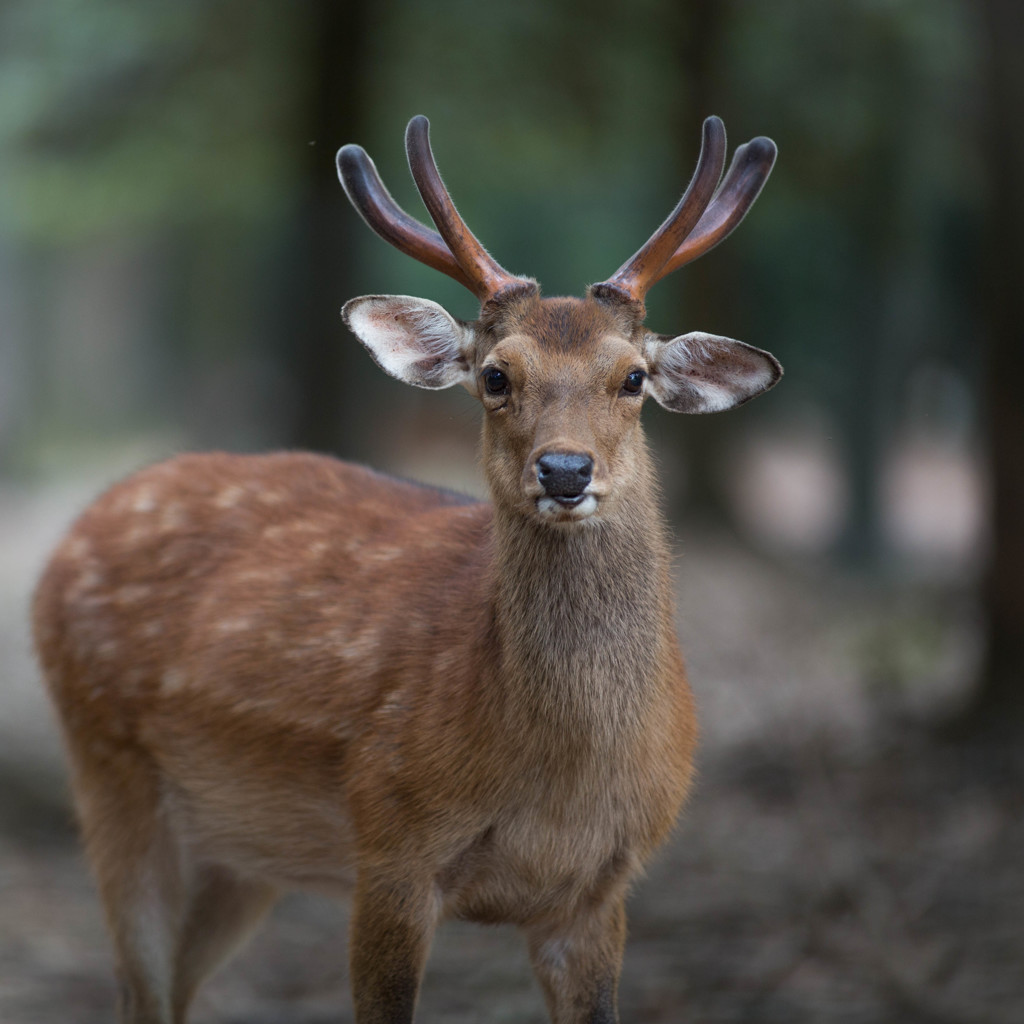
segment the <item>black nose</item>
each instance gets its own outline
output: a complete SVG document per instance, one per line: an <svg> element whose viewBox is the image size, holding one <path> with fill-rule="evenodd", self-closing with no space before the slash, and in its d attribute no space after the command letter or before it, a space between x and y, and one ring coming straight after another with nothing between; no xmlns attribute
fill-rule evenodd
<svg viewBox="0 0 1024 1024"><path fill-rule="evenodd" d="M537 461L538 479L548 496L556 498L574 498L580 496L591 481L593 461L589 456L569 453L549 453L541 456Z"/></svg>

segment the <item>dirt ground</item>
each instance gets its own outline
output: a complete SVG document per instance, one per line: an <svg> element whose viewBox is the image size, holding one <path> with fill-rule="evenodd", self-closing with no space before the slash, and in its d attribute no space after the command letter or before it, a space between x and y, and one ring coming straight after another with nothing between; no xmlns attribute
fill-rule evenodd
<svg viewBox="0 0 1024 1024"><path fill-rule="evenodd" d="M982 1024L1024 1022L1024 749L943 745L932 740L924 725L963 694L978 654L971 601L950 581L879 586L775 565L715 538L684 536L679 570L681 627L702 712L704 738L699 785L673 840L635 890L619 1004L624 1022L700 1021ZM4 1024L91 1024L111 1021L114 992L107 939L67 807L53 730L38 694L19 617L36 560L19 550L0 554L0 568L19 581L0 596L0 666L6 703L0 700L0 1021ZM286 898L248 948L203 990L192 1015L193 1024L306 1024L353 1019L347 984L345 909L307 895ZM446 923L431 955L421 1001L420 1020L542 1022L546 1017L519 937L513 930Z"/></svg>

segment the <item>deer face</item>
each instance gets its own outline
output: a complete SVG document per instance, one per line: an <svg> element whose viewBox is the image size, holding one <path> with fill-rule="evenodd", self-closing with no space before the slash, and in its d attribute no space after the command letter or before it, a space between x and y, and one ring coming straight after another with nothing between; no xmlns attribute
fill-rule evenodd
<svg viewBox="0 0 1024 1024"><path fill-rule="evenodd" d="M370 226L389 243L467 286L481 301L481 319L472 323L458 322L434 302L403 296L368 296L350 301L342 311L347 323L386 372L417 387L442 388L459 383L478 396L485 409L484 463L495 501L501 508L555 524L590 522L610 514L645 471L639 413L646 394L676 412L710 412L728 409L772 387L782 374L778 363L767 353L732 340L699 333L676 336L655 335L643 329L644 296L653 283L711 249L735 228L757 197L775 161L775 144L759 137L738 148L723 179L726 150L725 128L715 116L705 120L697 170L682 200L649 240L608 280L590 287L586 299L541 299L536 281L509 274L489 255L462 220L440 178L430 146L427 118L415 117L406 128L406 147L413 178L438 231L425 227L396 206L363 148L349 144L338 152L338 172L348 197Z"/></svg>
<svg viewBox="0 0 1024 1024"><path fill-rule="evenodd" d="M569 299L533 300L518 303L499 317L495 328L477 334L475 388L485 411L483 462L495 500L505 507L555 523L579 522L607 513L635 477L641 438L639 419L648 367L642 353L615 317L595 303Z"/></svg>
<svg viewBox="0 0 1024 1024"><path fill-rule="evenodd" d="M595 299L540 299L534 292L491 305L479 322L459 323L435 303L403 296L368 296L350 301L343 310L346 321L384 370L407 383L431 389L463 384L484 407L483 462L493 497L502 508L552 524L575 524L611 514L622 497L629 495L643 466L640 410L647 395L676 412L716 411L734 406L773 386L782 372L772 356L741 343L707 335L661 336L645 331L629 308Z"/></svg>

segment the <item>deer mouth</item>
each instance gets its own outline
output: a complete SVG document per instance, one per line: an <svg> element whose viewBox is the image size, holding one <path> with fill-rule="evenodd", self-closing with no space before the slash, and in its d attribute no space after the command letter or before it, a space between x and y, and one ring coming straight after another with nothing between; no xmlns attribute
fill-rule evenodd
<svg viewBox="0 0 1024 1024"><path fill-rule="evenodd" d="M566 496L543 495L536 499L536 510L541 519L550 522L573 522L587 520L596 513L598 506L598 497L592 493L585 492L576 495Z"/></svg>

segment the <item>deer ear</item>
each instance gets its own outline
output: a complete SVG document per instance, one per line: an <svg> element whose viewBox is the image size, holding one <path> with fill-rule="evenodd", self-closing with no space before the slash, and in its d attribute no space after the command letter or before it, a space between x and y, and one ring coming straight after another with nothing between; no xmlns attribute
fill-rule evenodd
<svg viewBox="0 0 1024 1024"><path fill-rule="evenodd" d="M368 350L379 366L389 374L411 385L431 389L442 389L461 383L472 383L471 356L473 337L472 327L456 320L435 302L408 296L371 295L352 299L342 308L342 318Z"/></svg>
<svg viewBox="0 0 1024 1024"><path fill-rule="evenodd" d="M698 332L675 337L648 334L645 340L645 353L649 366L648 390L660 405L672 411L686 413L705 413L722 411L741 404L770 389L782 376L782 367L771 354L739 341Z"/></svg>

